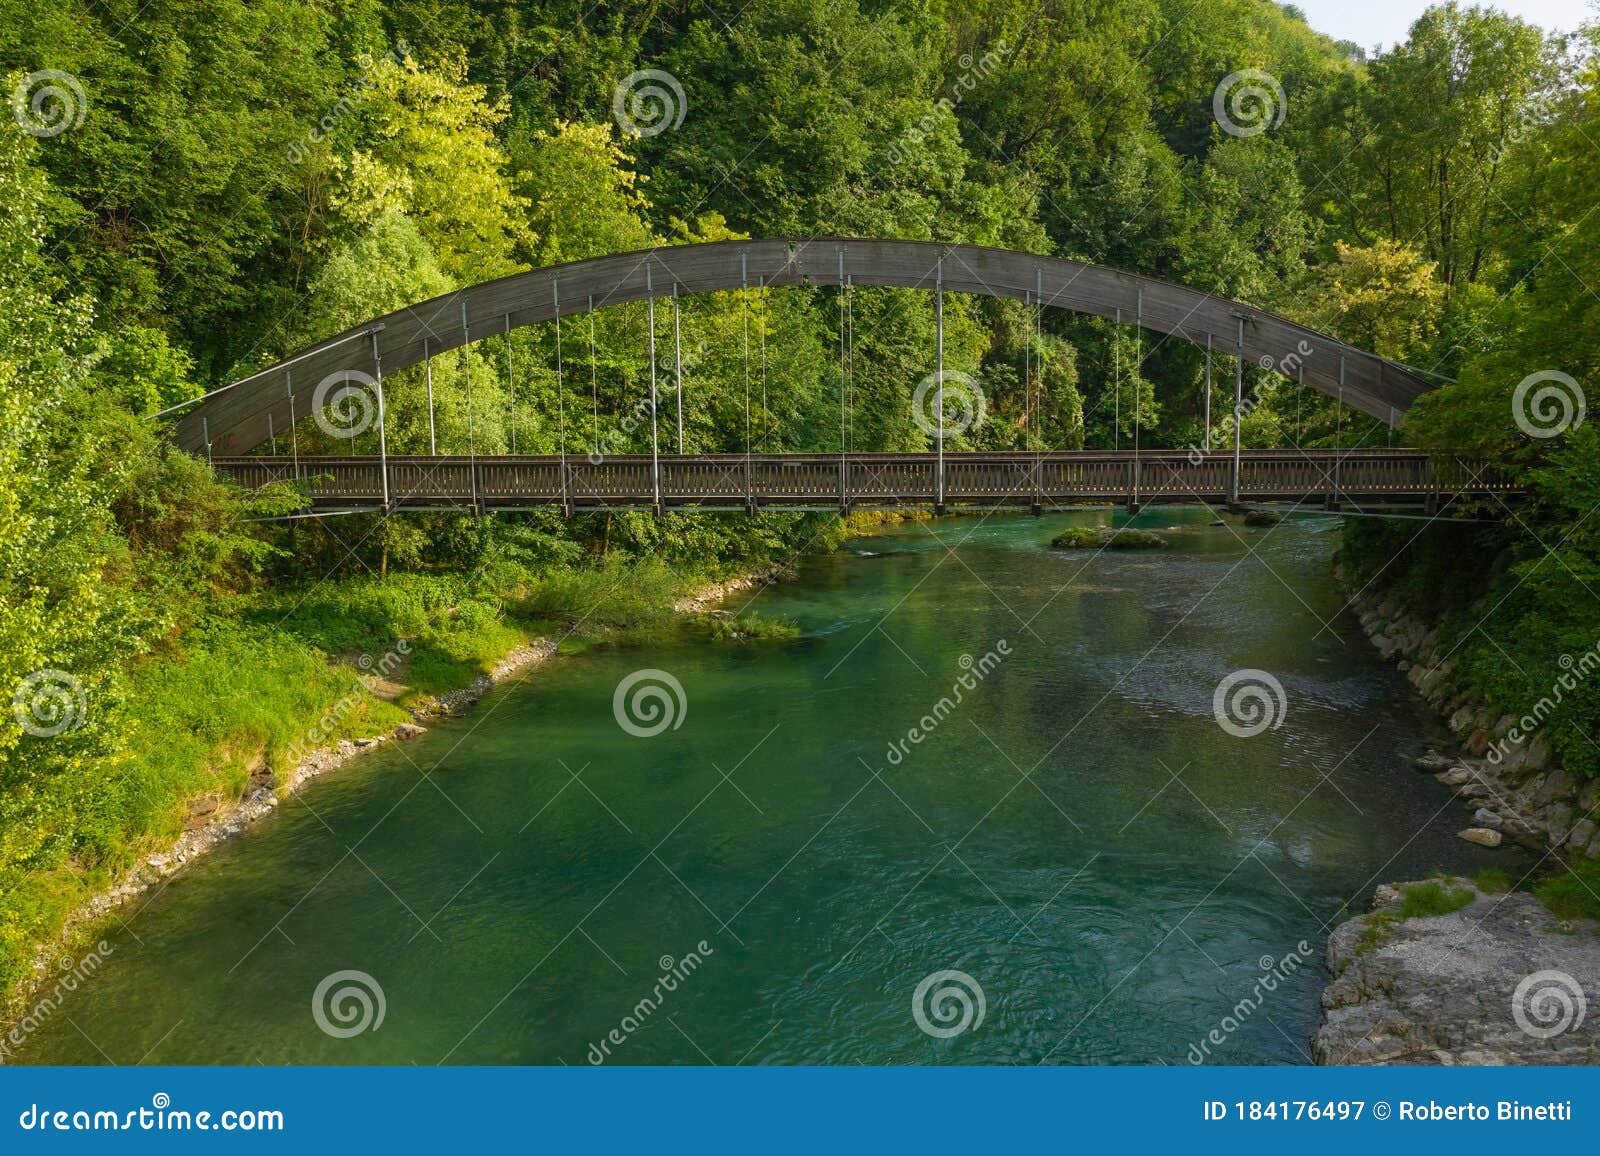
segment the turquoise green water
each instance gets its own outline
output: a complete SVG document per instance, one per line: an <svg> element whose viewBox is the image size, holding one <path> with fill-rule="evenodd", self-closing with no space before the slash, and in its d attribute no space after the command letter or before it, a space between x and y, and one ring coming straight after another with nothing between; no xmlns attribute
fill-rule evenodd
<svg viewBox="0 0 1600 1156"><path fill-rule="evenodd" d="M1408 766L1436 725L1399 675L1378 663L1327 577L1337 524L1323 519L1263 531L1210 528L1201 512L1146 511L1139 525L1177 528L1166 552L1102 554L1046 548L1069 518L954 519L912 526L800 564L798 580L759 595L755 609L799 621L805 635L794 643L623 648L559 659L421 740L361 759L176 878L110 935L111 959L28 1039L25 1062L208 1063L798 1063L1183 1062L1273 967L1286 977L1208 1051L1219 1063L1304 1062L1316 1021L1326 927L1383 881L1496 861L1454 837L1465 815L1440 786ZM1213 689L1241 667L1269 671L1285 689L1281 724L1246 738L1226 733L1213 716ZM684 688L678 725L650 738L626 734L612 711L618 682L643 666L668 671ZM343 1038L319 1028L312 998L327 975L362 971L383 994L382 1024ZM918 984L939 971L959 971L973 1011L959 1035L929 1035L912 1012ZM958 1002L922 1001L932 1028L961 1027Z"/></svg>

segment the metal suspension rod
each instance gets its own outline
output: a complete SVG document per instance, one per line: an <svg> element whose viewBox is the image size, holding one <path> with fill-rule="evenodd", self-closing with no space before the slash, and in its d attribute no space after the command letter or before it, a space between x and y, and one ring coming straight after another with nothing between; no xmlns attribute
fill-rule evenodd
<svg viewBox="0 0 1600 1156"><path fill-rule="evenodd" d="M681 457L685 452L684 423L684 413L683 409L684 389L681 349L681 339L679 305L679 286L674 278L672 299L673 307L673 322L677 423L677 434L678 452Z"/></svg>
<svg viewBox="0 0 1600 1156"><path fill-rule="evenodd" d="M1244 355L1244 318L1240 317L1238 323L1236 350L1235 395L1234 402L1234 451L1232 475L1230 489L1230 504L1237 506L1240 495L1240 480L1242 460L1242 410Z"/></svg>
<svg viewBox="0 0 1600 1156"><path fill-rule="evenodd" d="M269 434L270 450L271 456L276 457L278 452L277 447L274 426L271 411L267 412L267 420L269 428Z"/></svg>
<svg viewBox="0 0 1600 1156"><path fill-rule="evenodd" d="M760 317L760 368L761 390L761 410L763 417L763 453L770 453L770 434L771 424L768 406L766 342L767 318L767 293L764 283L764 275L758 278L758 293L761 308Z"/></svg>
<svg viewBox="0 0 1600 1156"><path fill-rule="evenodd" d="M1113 347L1114 411L1113 431L1114 435L1114 451L1120 451L1120 346L1119 342L1121 322L1121 314L1119 306L1115 312L1115 326L1112 342Z"/></svg>
<svg viewBox="0 0 1600 1156"><path fill-rule="evenodd" d="M743 344L744 409L745 417L745 474L746 508L751 512L754 508L752 482L749 354L748 323L747 252L741 252L741 287L740 291Z"/></svg>
<svg viewBox="0 0 1600 1156"><path fill-rule="evenodd" d="M1345 357L1341 353L1339 365L1338 395L1336 406L1336 428L1334 472L1334 503L1339 502L1342 456L1342 439L1343 395L1345 380Z"/></svg>
<svg viewBox="0 0 1600 1156"><path fill-rule="evenodd" d="M390 493L386 445L386 419L384 393L382 379L381 359L378 346L378 331L375 327L372 333L372 353L375 373L374 378L377 397L379 429L380 467L382 478L382 494L384 511L388 512L390 505Z"/></svg>
<svg viewBox="0 0 1600 1156"><path fill-rule="evenodd" d="M942 251L936 263L936 399L937 421L937 463L935 512L941 515L944 511L945 499L944 427L943 385L944 381L943 342Z"/></svg>
<svg viewBox="0 0 1600 1156"><path fill-rule="evenodd" d="M846 305L843 290L844 276L844 253L842 247L838 253L841 291L838 303L839 317L840 406L839 412L840 434L841 471L845 470L844 457L846 450L846 393L845 382L846 368L845 335L846 319Z"/></svg>
<svg viewBox="0 0 1600 1156"><path fill-rule="evenodd" d="M509 448L511 454L515 456L516 448L514 370L509 312L504 317L504 331L508 386L508 414Z"/></svg>
<svg viewBox="0 0 1600 1156"><path fill-rule="evenodd" d="M653 508L658 515L662 512L662 498L658 430L658 396L654 312L654 298L650 262L648 257L645 262L647 302L647 321L649 332L651 442Z"/></svg>
<svg viewBox="0 0 1600 1156"><path fill-rule="evenodd" d="M1025 395L1024 399L1025 417L1025 447L1031 449L1034 445L1034 434L1032 416L1032 385L1031 374L1032 366L1031 343L1031 316L1025 326ZM1025 289L1025 316L1031 312L1031 291Z"/></svg>
<svg viewBox="0 0 1600 1156"><path fill-rule="evenodd" d="M558 411L558 446L561 501L564 513L570 509L566 456L564 409L564 378L562 352L561 317L559 306L559 281L552 280L553 307L555 314L555 337Z"/></svg>
<svg viewBox="0 0 1600 1156"><path fill-rule="evenodd" d="M1304 382L1304 366L1303 361L1298 368L1297 377L1296 406L1296 438L1295 442L1296 448L1302 448L1303 438L1302 399Z"/></svg>
<svg viewBox="0 0 1600 1156"><path fill-rule="evenodd" d="M1035 266L1036 280L1034 292L1032 325L1034 332L1034 345L1039 361L1036 379L1041 396L1043 392L1043 351L1042 328L1042 268ZM1042 439L1035 439L1035 457L1033 467L1033 495L1031 505L1033 512L1042 513L1043 485L1042 481L1043 449ZM1040 408L1040 399L1034 399L1034 413L1038 415Z"/></svg>
<svg viewBox="0 0 1600 1156"><path fill-rule="evenodd" d="M289 405L291 442L294 465L294 476L297 483L300 478L297 431L294 396L292 385L292 374L286 370L285 376L286 392Z"/></svg>
<svg viewBox="0 0 1600 1156"><path fill-rule="evenodd" d="M475 427L473 411L472 380L470 360L470 330L465 301L461 306L463 329L463 363L466 382L467 420L469 439L469 466L471 499L475 515L480 515L482 511L479 495L475 448Z"/></svg>
<svg viewBox="0 0 1600 1156"><path fill-rule="evenodd" d="M435 424L435 409L431 360L428 339L424 338L424 354L426 389L428 409L430 456L437 456Z"/></svg>
<svg viewBox="0 0 1600 1156"><path fill-rule="evenodd" d="M1132 491L1134 508L1138 506L1138 494L1141 470L1140 447L1142 397L1142 288L1137 291L1136 304L1134 400L1134 441L1133 486Z"/></svg>
<svg viewBox="0 0 1600 1156"><path fill-rule="evenodd" d="M845 274L845 301L847 348L847 372L849 407L849 447L853 451L854 441L853 433L854 411L854 356L853 333L853 275Z"/></svg>
<svg viewBox="0 0 1600 1156"><path fill-rule="evenodd" d="M1206 453L1210 451L1212 379L1213 337L1208 331L1205 356L1204 405L1203 449Z"/></svg>
<svg viewBox="0 0 1600 1156"><path fill-rule="evenodd" d="M588 300L589 342L593 412L593 454L599 457L598 401L596 348L593 298L590 294Z"/></svg>

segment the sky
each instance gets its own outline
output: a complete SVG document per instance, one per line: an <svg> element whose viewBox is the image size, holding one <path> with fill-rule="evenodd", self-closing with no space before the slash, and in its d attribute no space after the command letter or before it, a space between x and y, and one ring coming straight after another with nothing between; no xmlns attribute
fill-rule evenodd
<svg viewBox="0 0 1600 1156"><path fill-rule="evenodd" d="M1368 49L1379 43L1388 46L1405 39L1411 23L1431 4L1431 0L1291 0L1305 13L1312 27L1337 39L1350 40ZM1492 0L1487 6L1493 6L1552 30L1570 31L1586 20L1600 19L1600 15L1587 0Z"/></svg>

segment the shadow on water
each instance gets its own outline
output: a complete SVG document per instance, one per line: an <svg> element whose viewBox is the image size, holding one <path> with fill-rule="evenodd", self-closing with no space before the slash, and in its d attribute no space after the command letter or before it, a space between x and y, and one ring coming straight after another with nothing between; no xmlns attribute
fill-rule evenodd
<svg viewBox="0 0 1600 1156"><path fill-rule="evenodd" d="M1229 1015L1239 1021L1209 1053L1225 1063L1307 1062L1328 925L1367 903L1376 882L1505 861L1454 838L1465 816L1441 786L1409 768L1437 725L1397 673L1377 662L1328 577L1336 524L1321 517L1268 530L1210 526L1203 510L1143 512L1137 524L1170 532L1171 548L1152 553L1049 550L1063 525L1108 520L1112 513L952 519L912 524L800 563L800 579L756 596L752 609L798 621L804 635L791 643L604 650L554 662L465 717L351 766L171 882L112 936L113 958L30 1038L20 1058L32 1062L367 1063L460 1062L1177 1063ZM649 738L625 733L612 712L617 684L641 667L668 671L685 692L676 724ZM1241 668L1267 671L1282 684L1284 708L1259 734L1227 734L1212 713L1217 684ZM383 991L382 1026L343 1038L320 1028L361 1022L359 1003L313 996L327 975L362 971ZM1242 1018L1265 967L1288 976Z"/></svg>

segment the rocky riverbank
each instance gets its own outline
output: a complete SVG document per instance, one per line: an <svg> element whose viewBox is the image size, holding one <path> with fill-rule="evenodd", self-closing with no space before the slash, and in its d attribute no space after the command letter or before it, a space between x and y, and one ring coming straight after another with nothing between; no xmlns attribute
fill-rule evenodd
<svg viewBox="0 0 1600 1156"><path fill-rule="evenodd" d="M1315 1063L1330 1065L1600 1064L1600 1009L1590 1015L1586 999L1600 995L1600 922L1556 920L1530 893L1486 894L1463 878L1379 887L1372 912L1335 927L1327 948L1327 964L1333 978L1321 997L1325 1016L1312 1044ZM1406 888L1432 886L1467 900L1448 913L1402 918Z"/></svg>
<svg viewBox="0 0 1600 1156"><path fill-rule="evenodd" d="M1356 593L1351 603L1367 635L1385 660L1394 661L1414 687L1443 716L1462 747L1457 753L1433 752L1418 763L1420 769L1433 774L1474 807L1474 819L1463 836L1490 847L1508 838L1538 851L1600 858L1600 781L1578 778L1553 762L1546 740L1519 715L1508 713L1474 693L1450 690L1448 683L1454 660L1438 646L1438 629L1414 616L1391 595Z"/></svg>
<svg viewBox="0 0 1600 1156"><path fill-rule="evenodd" d="M1326 957L1332 979L1322 996L1323 1020L1312 1045L1317 1064L1600 1064L1600 1015L1587 1016L1587 998L1600 993L1600 922L1556 919L1534 895L1525 892L1487 893L1465 878L1380 886L1371 911L1333 929ZM1554 763L1548 745L1532 726L1474 694L1449 687L1453 659L1439 647L1437 628L1414 615L1391 594L1355 592L1351 603L1368 638L1446 720L1461 746L1457 751L1430 751L1415 762L1419 771L1432 774L1474 811L1460 835L1489 848L1511 839L1552 861L1559 857L1600 857L1600 783L1579 780ZM1407 891L1426 886L1431 902L1412 912Z"/></svg>

